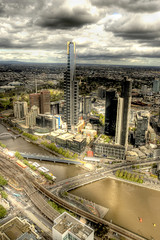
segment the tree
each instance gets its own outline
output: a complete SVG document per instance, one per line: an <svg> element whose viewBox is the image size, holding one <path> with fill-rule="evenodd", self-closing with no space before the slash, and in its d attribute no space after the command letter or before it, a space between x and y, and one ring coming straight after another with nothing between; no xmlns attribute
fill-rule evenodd
<svg viewBox="0 0 160 240"><path fill-rule="evenodd" d="M0 218L2 218L7 214L7 210L1 205L0 206Z"/></svg>
<svg viewBox="0 0 160 240"><path fill-rule="evenodd" d="M117 170L115 175L117 176L115 177L119 177L120 171L121 170Z"/></svg>
<svg viewBox="0 0 160 240"><path fill-rule="evenodd" d="M122 170L119 175L120 178L124 177L123 176L123 172L124 174L123 170Z"/></svg>
<svg viewBox="0 0 160 240"><path fill-rule="evenodd" d="M0 175L0 185L2 186L7 185L7 180L5 179Z"/></svg>
<svg viewBox="0 0 160 240"><path fill-rule="evenodd" d="M7 199L8 198L8 194L4 191L1 191L1 197L5 199Z"/></svg>
<svg viewBox="0 0 160 240"><path fill-rule="evenodd" d="M125 180L127 177L127 171L125 171L123 177Z"/></svg>
<svg viewBox="0 0 160 240"><path fill-rule="evenodd" d="M78 158L78 154L76 152L73 156L74 159L77 159Z"/></svg>

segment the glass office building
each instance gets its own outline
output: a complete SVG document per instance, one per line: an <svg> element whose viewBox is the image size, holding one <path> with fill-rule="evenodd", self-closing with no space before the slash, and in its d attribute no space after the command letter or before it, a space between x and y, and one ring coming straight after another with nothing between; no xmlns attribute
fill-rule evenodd
<svg viewBox="0 0 160 240"><path fill-rule="evenodd" d="M67 45L67 70L65 74L64 84L64 88L65 108L65 113L64 113L66 124L67 122L67 130L70 131L74 132L75 128L75 126L78 122L78 105L79 87L78 82L76 79L76 58L75 43L73 42L68 42Z"/></svg>

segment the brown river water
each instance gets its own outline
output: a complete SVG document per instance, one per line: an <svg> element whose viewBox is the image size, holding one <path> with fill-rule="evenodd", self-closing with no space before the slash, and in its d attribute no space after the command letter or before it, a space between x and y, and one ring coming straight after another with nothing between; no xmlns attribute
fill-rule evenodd
<svg viewBox="0 0 160 240"><path fill-rule="evenodd" d="M75 189L71 193L84 198L92 201L96 203L105 207L109 208L109 210L105 217L106 220L112 220L112 222L132 231L140 235L145 237L150 240L160 240L160 192L158 191L152 190L112 179L106 179ZM57 177L57 181L71 177L72 177L85 172L81 167L77 166L64 164L45 162L40 162L40 164L47 168ZM2 142L7 145L7 148L14 151L36 153L39 154L48 155L49 153L39 147L27 142L21 138L17 138L16 141L10 138L8 139L0 140ZM5 132L6 128L0 125L0 133ZM143 221L139 222L139 217L141 217ZM157 225L154 227L154 223Z"/></svg>

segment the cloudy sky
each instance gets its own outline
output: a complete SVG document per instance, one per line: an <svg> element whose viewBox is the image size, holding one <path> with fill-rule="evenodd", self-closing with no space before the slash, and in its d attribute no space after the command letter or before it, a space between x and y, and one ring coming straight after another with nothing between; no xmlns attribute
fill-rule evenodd
<svg viewBox="0 0 160 240"><path fill-rule="evenodd" d="M56 62L61 63L66 63L66 51L67 41L75 41L76 45L77 63L90 63L111 64L160 66L160 0L0 0L0 27L1 31L0 38L0 61L5 60L10 60L32 62L48 62L52 63Z"/></svg>

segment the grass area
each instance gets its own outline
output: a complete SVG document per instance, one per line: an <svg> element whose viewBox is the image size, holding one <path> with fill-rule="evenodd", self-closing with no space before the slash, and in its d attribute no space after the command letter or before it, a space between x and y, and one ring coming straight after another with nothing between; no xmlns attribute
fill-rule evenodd
<svg viewBox="0 0 160 240"><path fill-rule="evenodd" d="M49 204L57 211L61 214L64 212L66 212L75 217L75 214L72 213L68 211L62 207L52 201L48 201Z"/></svg>

